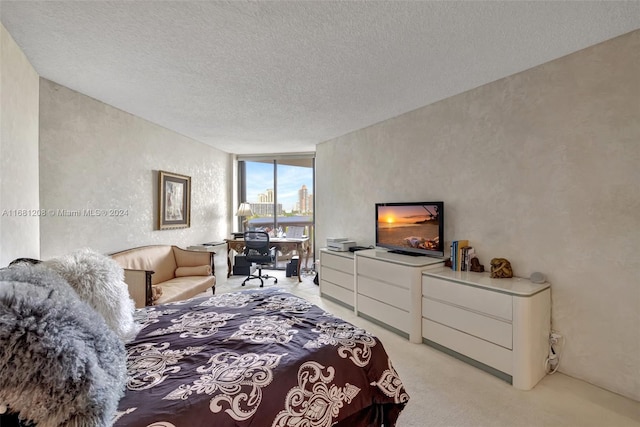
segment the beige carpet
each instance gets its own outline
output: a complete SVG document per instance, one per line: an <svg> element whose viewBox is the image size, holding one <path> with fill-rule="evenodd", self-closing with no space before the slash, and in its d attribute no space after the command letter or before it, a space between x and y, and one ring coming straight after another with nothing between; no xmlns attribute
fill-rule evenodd
<svg viewBox="0 0 640 427"><path fill-rule="evenodd" d="M278 277L278 284L274 285L272 280L266 280L265 287L277 286L303 298L352 323L366 329L380 338L392 360L410 395L411 399L399 419L398 427L453 426L457 427L542 426L554 427L569 426L617 427L630 426L640 427L640 403L623 397L559 373L546 376L532 391L519 391L503 381L423 344L412 344L405 339L374 324L354 315L352 311L330 301L320 298L319 289L312 281L313 275L303 276L303 283L298 283L297 278L286 278L284 271L272 271L267 272ZM229 279L218 278L217 293L238 291L244 289L258 289L259 281L254 279L244 287L240 286L244 277L233 277Z"/></svg>

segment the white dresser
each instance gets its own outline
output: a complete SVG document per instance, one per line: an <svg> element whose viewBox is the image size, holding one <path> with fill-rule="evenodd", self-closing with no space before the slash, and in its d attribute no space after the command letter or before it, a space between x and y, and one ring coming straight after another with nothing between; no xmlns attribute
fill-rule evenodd
<svg viewBox="0 0 640 427"><path fill-rule="evenodd" d="M354 254L351 252L337 252L322 248L320 251L320 262L319 283L321 296L353 309L355 304L354 281Z"/></svg>
<svg viewBox="0 0 640 427"><path fill-rule="evenodd" d="M417 343L422 342L421 329L421 280L423 271L440 268L444 264L444 259L418 256L401 255L378 249L356 251L356 272L355 291L356 295L355 312L360 316L382 325L407 338L412 342Z"/></svg>
<svg viewBox="0 0 640 427"><path fill-rule="evenodd" d="M489 372L510 382L518 389L529 390L545 375L545 361L548 354L548 339L550 331L550 287L549 283L535 284L524 278L491 279L489 273L455 272L448 267L422 273L422 336L424 342Z"/></svg>

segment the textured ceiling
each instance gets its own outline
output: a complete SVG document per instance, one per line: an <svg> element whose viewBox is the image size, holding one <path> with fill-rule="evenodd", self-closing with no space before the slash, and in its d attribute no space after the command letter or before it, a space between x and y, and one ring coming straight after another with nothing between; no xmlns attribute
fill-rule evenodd
<svg viewBox="0 0 640 427"><path fill-rule="evenodd" d="M241 154L299 152L314 151L317 144L551 60L630 31L640 28L640 2L580 1L539 2L507 1L475 2L413 1L409 2L303 1L249 2L241 1L114 1L0 1L0 19L41 76L224 151Z"/></svg>

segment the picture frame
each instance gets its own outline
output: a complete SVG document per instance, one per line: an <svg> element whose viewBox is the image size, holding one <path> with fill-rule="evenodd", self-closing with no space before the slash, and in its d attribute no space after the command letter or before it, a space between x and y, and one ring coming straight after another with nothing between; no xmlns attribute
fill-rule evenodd
<svg viewBox="0 0 640 427"><path fill-rule="evenodd" d="M304 229L304 227L298 226L289 226L287 229L286 237L289 238L298 238L298 239L303 237Z"/></svg>
<svg viewBox="0 0 640 427"><path fill-rule="evenodd" d="M169 229L190 228L191 177L184 175L163 171L159 171L159 199L158 229L162 230Z"/></svg>

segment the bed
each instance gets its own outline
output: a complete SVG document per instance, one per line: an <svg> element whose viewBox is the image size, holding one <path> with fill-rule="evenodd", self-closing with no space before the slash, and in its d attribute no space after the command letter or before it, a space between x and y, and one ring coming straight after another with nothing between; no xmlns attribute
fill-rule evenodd
<svg viewBox="0 0 640 427"><path fill-rule="evenodd" d="M337 425L346 427L393 426L409 397L381 342L366 331L338 318L303 299L275 287L265 290L228 293L140 309L136 312L137 320L145 326L127 346L127 382L125 394L120 401L114 423L115 427L246 426L282 426L313 427Z"/></svg>
<svg viewBox="0 0 640 427"><path fill-rule="evenodd" d="M0 425L8 427L20 424L42 427L180 427L184 426L311 427L332 426L355 427L394 426L409 397L381 342L371 334L298 297L276 288L227 293L135 309L123 279L123 269L113 260L88 248L42 263L17 263L0 270Z"/></svg>

